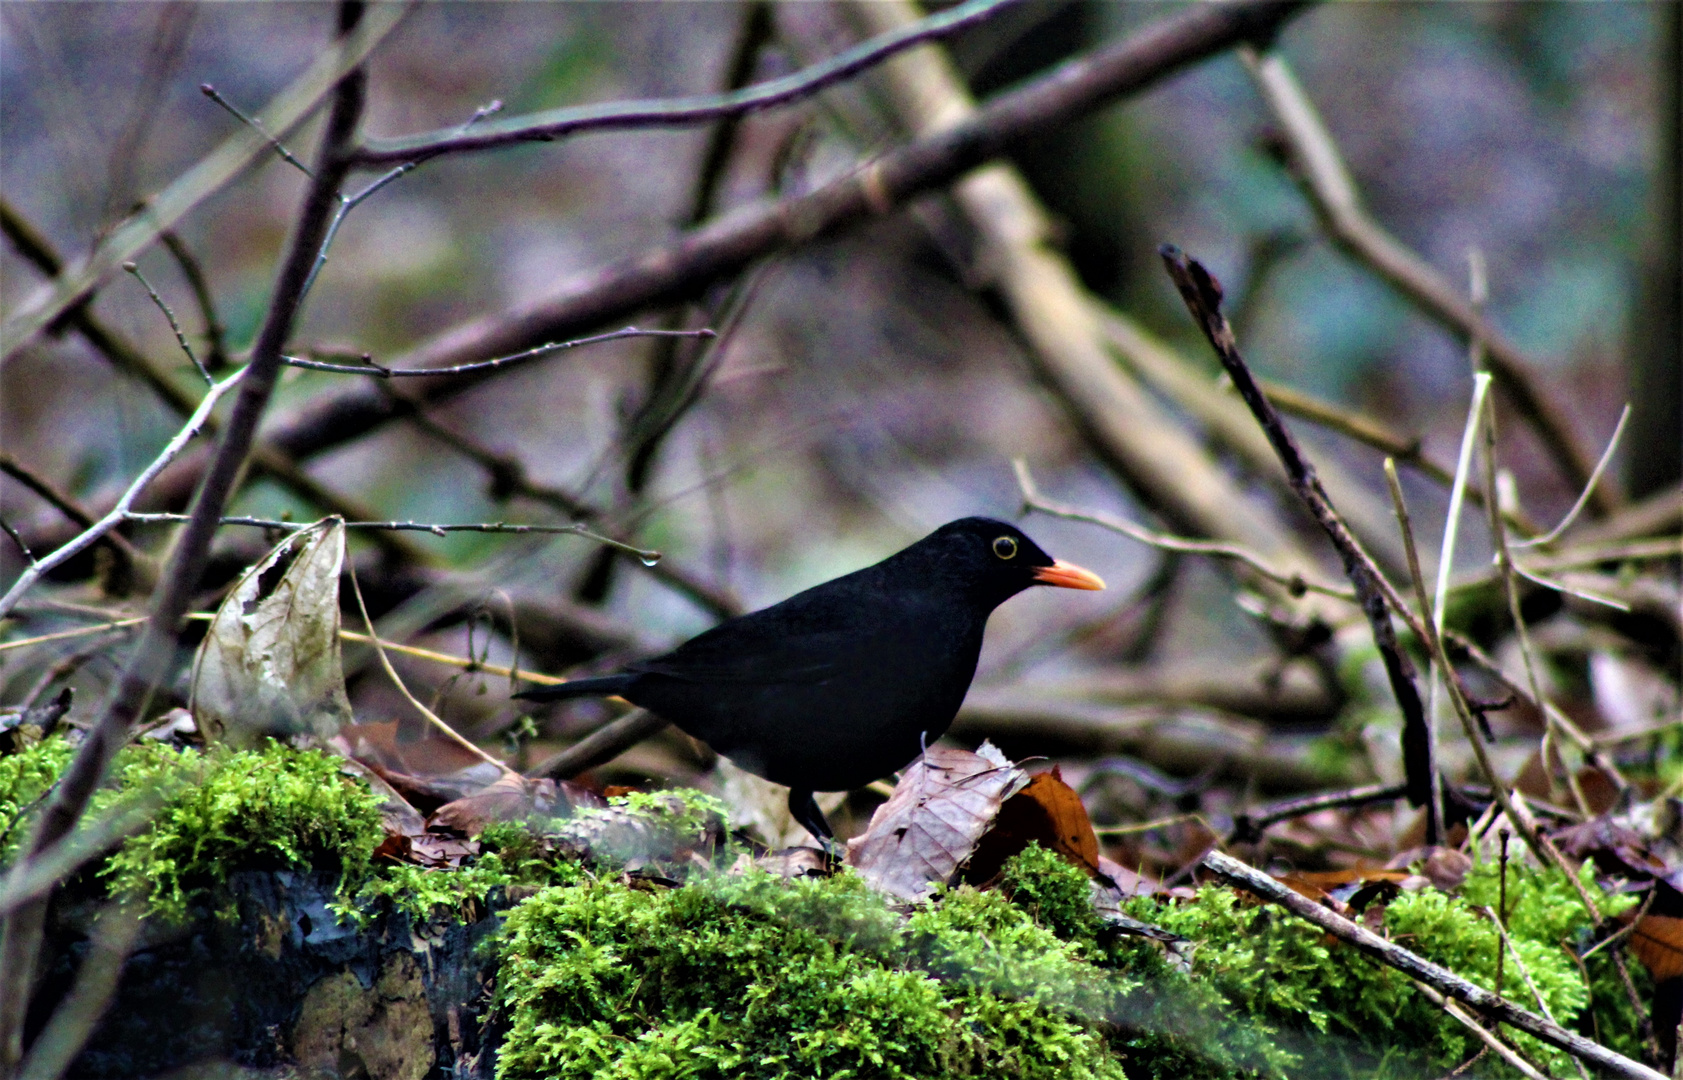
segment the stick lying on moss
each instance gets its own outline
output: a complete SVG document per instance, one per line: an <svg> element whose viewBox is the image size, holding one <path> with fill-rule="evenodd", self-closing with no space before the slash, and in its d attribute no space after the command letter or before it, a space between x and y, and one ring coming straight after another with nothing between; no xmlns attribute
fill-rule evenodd
<svg viewBox="0 0 1683 1080"><path fill-rule="evenodd" d="M1519 1007L1301 895L1269 875L1220 852L1211 852L1203 859L1203 865L1226 880L1309 921L1365 953L1450 997L1582 1060L1609 1070L1617 1075L1645 1080L1667 1080L1661 1073Z"/></svg>

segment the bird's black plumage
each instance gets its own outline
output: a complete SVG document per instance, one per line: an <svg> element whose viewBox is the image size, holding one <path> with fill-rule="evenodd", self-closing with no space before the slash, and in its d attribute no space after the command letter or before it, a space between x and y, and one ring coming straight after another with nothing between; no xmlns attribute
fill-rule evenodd
<svg viewBox="0 0 1683 1080"><path fill-rule="evenodd" d="M1096 575L1054 560L1013 525L976 516L949 523L924 539L872 566L813 587L773 606L723 622L664 655L629 665L620 674L574 681L515 695L533 701L616 694L662 717L752 773L790 788L790 806L799 821L822 839L829 829L812 799L812 792L855 789L903 768L950 726L973 678L988 616L997 605L1036 583L1091 589L1104 587Z"/></svg>

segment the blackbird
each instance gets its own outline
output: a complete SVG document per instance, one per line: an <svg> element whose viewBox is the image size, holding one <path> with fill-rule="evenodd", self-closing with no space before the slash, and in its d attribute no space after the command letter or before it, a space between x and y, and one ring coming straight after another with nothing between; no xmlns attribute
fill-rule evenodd
<svg viewBox="0 0 1683 1080"><path fill-rule="evenodd" d="M794 818L823 843L833 836L812 792L854 789L889 775L911 762L950 726L973 678L988 616L996 606L1034 584L1094 590L1105 586L1091 571L1052 559L1020 530L1001 521L971 516L946 524L925 538L874 565L824 583L765 609L725 621L664 655L628 665L620 674L580 679L515 695L535 702L615 694L664 718L746 770L789 788L788 806Z"/></svg>

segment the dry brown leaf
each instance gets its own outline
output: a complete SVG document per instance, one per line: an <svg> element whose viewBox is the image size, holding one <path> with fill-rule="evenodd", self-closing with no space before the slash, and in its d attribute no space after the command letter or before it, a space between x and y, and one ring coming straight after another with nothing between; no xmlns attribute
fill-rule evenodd
<svg viewBox="0 0 1683 1080"><path fill-rule="evenodd" d="M1057 852L1092 875L1100 873L1098 841L1081 797L1062 779L1060 770L1055 766L1051 771L1033 776L1025 787L1003 803L990 829L981 839L964 869L964 880L979 884L990 881L999 874L1005 862L1033 842Z"/></svg>
<svg viewBox="0 0 1683 1080"><path fill-rule="evenodd" d="M517 773L509 772L483 789L448 803L436 810L427 821L427 831L435 833L451 833L470 837L477 836L487 824L498 821L514 821L549 812L557 801L553 782L546 780L529 780Z"/></svg>
<svg viewBox="0 0 1683 1080"><path fill-rule="evenodd" d="M1644 915L1628 939L1628 947L1647 968L1656 983L1683 975L1683 918L1649 914Z"/></svg>
<svg viewBox="0 0 1683 1080"><path fill-rule="evenodd" d="M1028 783L1027 776L987 742L976 753L949 747L931 747L905 771L891 798L876 810L865 833L848 842L846 860L875 889L909 901L921 900L938 886L952 881L959 867L971 857L981 837L993 823L1003 803Z"/></svg>
<svg viewBox="0 0 1683 1080"><path fill-rule="evenodd" d="M329 739L352 719L340 659L339 577L345 550L344 521L333 517L293 533L244 574L218 610L194 660L190 706L206 739L248 748L270 735L284 737L306 733ZM278 582L272 574L284 564Z"/></svg>

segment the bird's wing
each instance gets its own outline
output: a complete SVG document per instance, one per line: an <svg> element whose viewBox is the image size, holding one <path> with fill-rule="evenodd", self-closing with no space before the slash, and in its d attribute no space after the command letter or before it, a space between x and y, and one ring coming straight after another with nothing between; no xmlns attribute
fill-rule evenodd
<svg viewBox="0 0 1683 1080"><path fill-rule="evenodd" d="M844 632L784 634L767 627L768 633L740 633L743 628L733 625L731 629L738 632L710 641L707 633L682 645L671 653L629 665L627 671L654 673L691 682L730 683L818 683L845 671L850 643Z"/></svg>
<svg viewBox="0 0 1683 1080"><path fill-rule="evenodd" d="M734 683L820 683L868 662L868 651L881 639L880 621L852 597L834 590L811 590L764 610L730 620L688 641L668 654L630 665L626 670L659 674L691 682Z"/></svg>

